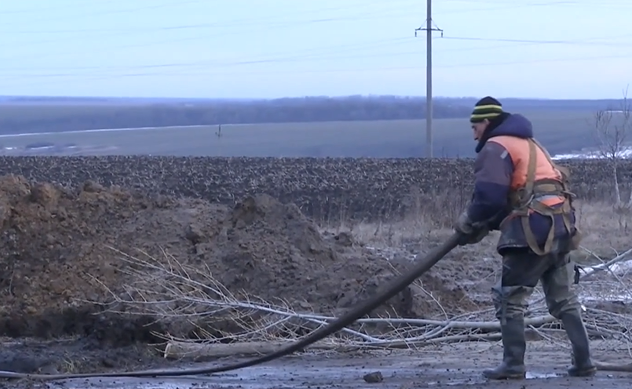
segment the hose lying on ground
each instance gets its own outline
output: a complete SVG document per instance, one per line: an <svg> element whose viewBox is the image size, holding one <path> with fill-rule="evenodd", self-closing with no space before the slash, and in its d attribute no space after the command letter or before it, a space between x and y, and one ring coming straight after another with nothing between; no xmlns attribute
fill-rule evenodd
<svg viewBox="0 0 632 389"><path fill-rule="evenodd" d="M274 360L301 350L307 346L341 330L379 306L403 290L432 267L457 246L461 237L460 233L455 233L443 244L433 250L407 273L399 277L386 287L383 293L374 296L358 305L347 313L328 325L310 334L306 337L270 354L247 361L230 365L207 368L203 368L180 370L164 370L97 373L57 374L31 374L6 371L0 371L0 378L10 378L44 380L58 380L78 378L129 377L171 377L201 375L230 371L253 366Z"/></svg>

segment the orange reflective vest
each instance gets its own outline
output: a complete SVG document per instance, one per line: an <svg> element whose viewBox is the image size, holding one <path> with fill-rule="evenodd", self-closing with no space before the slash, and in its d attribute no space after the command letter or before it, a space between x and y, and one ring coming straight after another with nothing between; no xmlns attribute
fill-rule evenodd
<svg viewBox="0 0 632 389"><path fill-rule="evenodd" d="M509 201L512 207L512 211L507 219L521 217L525 237L530 248L538 255L546 255L551 251L555 230L555 216L560 214L567 231L572 238L571 243L571 249L577 249L581 236L576 227L574 232L570 217L573 211L572 201L575 195L569 191L568 186L569 171L554 163L546 149L540 145L538 141L533 138L526 139L502 135L490 138L487 142L495 142L503 146L512 160L514 168ZM544 248L540 247L530 227L529 216L534 212L549 217L552 223Z"/></svg>

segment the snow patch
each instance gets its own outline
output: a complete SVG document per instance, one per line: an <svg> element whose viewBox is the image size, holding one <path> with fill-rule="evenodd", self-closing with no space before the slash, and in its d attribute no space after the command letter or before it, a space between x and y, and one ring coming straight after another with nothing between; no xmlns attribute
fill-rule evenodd
<svg viewBox="0 0 632 389"><path fill-rule="evenodd" d="M587 275L594 273L598 271L603 271L620 276L627 274L632 268L632 260L626 260L611 265L606 267L605 264L602 264L591 266L582 267L581 272Z"/></svg>
<svg viewBox="0 0 632 389"><path fill-rule="evenodd" d="M604 159L606 158L597 151L588 151L590 152L578 153L559 154L552 157L553 160L576 159ZM632 147L624 149L617 153L617 157L621 159L628 159L632 158Z"/></svg>

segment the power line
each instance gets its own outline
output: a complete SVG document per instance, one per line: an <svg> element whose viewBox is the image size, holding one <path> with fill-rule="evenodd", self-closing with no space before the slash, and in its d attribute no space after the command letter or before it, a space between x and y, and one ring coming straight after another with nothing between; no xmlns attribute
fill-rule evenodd
<svg viewBox="0 0 632 389"><path fill-rule="evenodd" d="M308 8L303 7L304 3L299 10L292 10L291 12L275 13L274 18L266 17L259 17L255 16L247 18L243 18L227 20L218 16L217 19L223 19L222 22L215 21L208 23L213 25L232 24L236 23L241 24L249 24L256 23L262 20L264 21L277 20L280 18L293 18L302 15L307 15L312 16L316 13L323 12L347 10L357 10L359 6L366 10L372 6L385 4L381 1L375 1L371 2L367 1L359 1L354 3L348 3L343 6ZM87 15L83 14L82 16L96 15L97 16L111 13L130 12L130 9L125 9L121 10L111 10L103 12L94 12ZM403 3L391 2L398 8L406 5L411 6L415 4L415 0L403 0ZM28 30L15 30L19 33L47 33L50 31L44 30ZM159 7L174 6L180 6L187 3L177 2L163 4ZM132 30L139 31L153 30L153 27L139 27ZM188 3L208 3L204 0L193 0ZM155 6L150 6L150 8L159 8ZM75 30L61 30L64 31L77 31ZM29 11L30 14L35 11ZM141 10L147 8L143 7ZM172 27L178 27L178 25Z"/></svg>
<svg viewBox="0 0 632 389"><path fill-rule="evenodd" d="M234 36L241 33L246 34L253 33L241 27L263 26L268 30L272 28L285 27L291 25L301 25L313 23L324 23L340 21L361 20L368 20L374 17L384 19L384 12L372 13L350 17L318 18L307 20L297 20L274 23L266 23L264 19L245 19L197 24L184 24L167 26L155 28L148 28L117 30L97 30L103 32L109 32L111 36L122 35L127 36L131 33L154 33L158 31L181 30L193 30L208 27L239 27L242 31L233 32L221 34L213 33L173 39L164 39L141 43L132 43L115 46L114 50L141 47L169 43L177 43L202 39L217 38L223 36ZM65 52L39 53L27 56L5 56L0 59L5 60L10 60L34 58L40 59L45 57L75 54L76 51ZM15 43L7 43L6 46L17 46L21 48L28 47L28 44L49 44L68 41L64 39L48 39L50 40ZM546 3L527 3L501 7L501 9L548 5L563 4L570 3L566 1L555 1ZM72 33L91 40L95 38L88 38L85 34L91 32L90 30L79 30L60 30L59 33ZM345 9L355 7L347 5L342 7L315 9L310 12ZM26 30L21 32L37 34L41 33L47 33L51 31ZM451 37L445 39L479 40L475 38L461 38ZM480 1L460 1L467 4L476 3L481 3ZM482 3L493 4L501 4L500 2L482 2ZM158 5L164 7L170 3ZM463 12L463 10L456 10L456 12ZM486 10L499 8L487 8ZM401 8L403 5L398 4ZM473 10L467 9L468 12Z"/></svg>
<svg viewBox="0 0 632 389"><path fill-rule="evenodd" d="M632 53L625 54L621 54L580 57L571 58L567 57L561 58L555 58L534 60L518 61L496 62L488 62L464 64L445 65L440 67L444 69L447 68L454 68L465 67L470 68L475 67L516 65L545 63L566 62L599 60L606 59L615 59L632 58Z"/></svg>
<svg viewBox="0 0 632 389"><path fill-rule="evenodd" d="M228 61L208 60L124 66L66 66L60 69L65 71L80 70L104 70L161 68L214 66L232 66L250 64L268 63L291 62L306 60L372 58L396 55L410 55L417 52L411 51L391 53L373 53L366 55L354 55L349 52L361 50L371 50L382 47L393 47L413 40L401 37L382 40L305 49L296 51L273 53L269 56L257 59L250 58ZM440 53L457 51L457 52L526 46L549 45L565 45L617 47L631 47L632 43L618 42L594 42L601 40L609 40L632 36L632 33L623 35L598 37L581 40L545 40L466 37L452 37L448 36L434 37L433 40L457 40L491 42L507 42L512 44L497 45L481 47L471 47L433 50L433 52ZM10 68L4 67L3 71L16 70L51 70L52 68L26 68L22 67ZM343 52L343 56L335 55L330 55Z"/></svg>
<svg viewBox="0 0 632 389"><path fill-rule="evenodd" d="M117 9L104 11L83 13L65 16L60 18L36 19L30 22L37 23L55 21L60 21L79 18L81 17L102 15L145 11L155 9L165 8L175 6L179 7L186 4L202 3L206 3L206 0L181 0L177 1L172 1L165 3L148 5L140 7ZM2 25L4 27L12 25L12 24L3 22ZM69 7L61 7L55 9L60 9L74 8L74 6ZM24 13L32 14L36 11L26 11ZM13 24L13 25L20 24L20 21ZM56 8L50 8L48 10L54 9Z"/></svg>
<svg viewBox="0 0 632 389"><path fill-rule="evenodd" d="M156 64L149 64L126 66L121 67L128 68L178 67L205 66L209 65L230 66L244 64L253 64L271 62L279 62L321 59L327 59L380 57L391 55L409 54L414 52L396 53L373 53L368 56L348 55L350 51L361 50L372 50L384 46L391 47L413 41L412 39L401 37L375 41L311 48L273 53L271 57L255 59L250 58L230 61L204 60ZM445 36L432 38L435 40L471 40L485 42L508 42L512 44L479 47L472 47L432 50L438 52L479 50L536 45L565 45L617 47L631 47L632 43L620 42L594 42L601 40L609 40L632 36L632 33L623 35L595 37L581 40L543 40L521 39L509 39L466 37L453 37ZM62 68L66 70L94 70L122 68L116 66L73 66ZM329 54L344 53L344 56L338 56L328 57ZM26 70L23 66L14 69ZM51 69L50 66L39 70ZM29 70L38 70L36 67ZM4 70L12 70L5 67Z"/></svg>
<svg viewBox="0 0 632 389"><path fill-rule="evenodd" d="M473 8L465 8L457 10L443 11L442 10L441 15L464 13L483 12L515 9L535 7L544 7L556 5L569 5L573 3L573 1L560 0L560 1L545 2L529 3L520 3L509 5L508 6L507 2L489 3L490 4L504 4L501 6L495 7ZM464 3L470 4L474 3L471 1L464 1Z"/></svg>
<svg viewBox="0 0 632 389"><path fill-rule="evenodd" d="M306 20L294 20L269 24L261 20L254 24L241 25L237 22L226 22L225 26L240 28L240 31L235 31L223 33L209 32L206 34L196 34L195 36L171 39L162 39L151 42L137 43L132 43L121 45L117 45L114 49L118 50L127 48L146 47L153 45L162 45L168 43L177 43L205 39L216 39L224 36L251 35L253 31L242 27L264 26L266 31L291 26L303 26L309 24L314 24L377 19L382 20L386 17L394 17L404 16L406 13L400 10L398 14L389 14L382 11L378 11L368 12L363 14L344 17L318 18L313 18ZM29 44L51 44L69 41L65 39L50 39L30 42L10 43L6 43L4 47L12 47L17 45L21 48L28 47ZM183 25L157 28L152 30L144 30L139 32L150 32L165 31L171 29L179 29L183 30L200 28L204 25L196 24ZM6 56L0 57L1 60L11 60L35 58L40 59L48 56L40 52L29 56ZM69 55L77 53L75 51L70 51L64 52L54 51L51 56ZM127 31L115 31L111 34L107 36L128 35ZM213 22L205 26L214 26ZM94 38L86 37L93 42Z"/></svg>
<svg viewBox="0 0 632 389"><path fill-rule="evenodd" d="M119 46L117 49L141 47L158 44L171 43L177 43L205 38L216 38L220 36L243 34L251 34L244 27L250 28L258 26L265 27L266 29L299 25L357 20L368 20L374 17L382 19L386 16L403 16L409 13L405 13L394 15L389 15L380 11L346 17L314 18L307 20L274 21L259 18L228 20L200 23L179 24L154 28L110 29L74 29L52 30L11 30L10 34L27 34L31 35L56 33L65 34L74 34L73 38L79 37L93 41L87 34L94 33L108 33L108 36L128 36L133 33L155 33L159 31L182 31L214 27L238 27L241 31L224 34L209 33L208 35L179 38ZM477 8L448 11L443 13L475 12L479 10L484 11L500 9L508 9L566 3L561 1L546 3L535 3L517 4L493 8ZM314 12L351 9L361 6L365 8L372 5L382 4L379 2L374 2L316 9L305 11L289 13L287 16L291 19L295 19L297 14L306 13L313 15ZM91 15L99 15L113 13L128 12L132 10L143 10L149 8L162 8L177 4L173 3L165 3L133 9L128 8L96 12ZM22 49L30 44L50 44L69 41L66 39L48 39L29 42L7 43L4 47L18 46ZM393 11L407 7L409 2L403 2L394 7ZM74 52L56 52L50 54L57 55L74 54ZM26 58L42 58L42 52ZM502 4L497 2L481 2L485 4ZM17 59L14 57L4 57L1 59ZM190 1L191 4L199 1Z"/></svg>
<svg viewBox="0 0 632 389"><path fill-rule="evenodd" d="M314 49L278 53L274 56L255 59L246 59L229 61L207 60L183 62L176 62L157 64L149 64L118 67L89 66L77 67L65 67L61 70L73 71L71 70L106 70L110 69L114 70L122 68L129 69L173 68L184 67L206 67L210 66L223 67L230 67L242 65L291 62L306 60L312 61L322 59L329 59L360 58L363 56L350 55L350 52L362 50L371 50L385 46L389 47L410 41L410 38L393 38L380 41L375 41L353 44L338 45ZM371 53L368 57L382 57L384 54ZM342 56L327 57L326 55L340 53L345 54ZM13 69L25 70L23 67ZM51 68L40 68L40 70L46 70ZM399 53L395 55L401 55L404 53Z"/></svg>
<svg viewBox="0 0 632 389"><path fill-rule="evenodd" d="M347 73L356 74L360 73L389 72L416 71L420 70L418 66L402 66L398 67L381 67L357 69L325 69L282 71L253 71L240 73L240 76L250 76L291 75L328 74L326 73L341 74ZM570 62L575 63L581 61L601 61L609 59L632 59L632 54L604 56L592 56L569 58L568 57L551 59L508 62L501 63L495 62L440 66L437 67L444 68L469 67L485 66L483 67L523 64L532 64L558 62ZM146 72L133 73L101 76L86 77L79 81L80 83L106 81L116 79L150 77L161 76L161 78L172 76L182 77L183 76L196 76L200 77L209 76L222 77L234 75L234 72L202 72L196 73L190 72L182 73ZM70 81L57 79L49 80L43 80L39 79L29 83L19 83L20 87L55 85L63 84L68 86ZM4 90L4 94L12 94L10 90L10 86L5 84ZM20 94L17 91L13 94ZM371 79L376 78L373 75Z"/></svg>
<svg viewBox="0 0 632 389"><path fill-rule="evenodd" d="M31 15L35 13L45 11L45 12L61 10L65 10L69 8L74 9L78 6L83 6L88 5L92 7L96 4L91 2L89 3L85 1L81 1L78 3L68 4L62 7L57 6L55 7L41 7L26 9L10 10L6 11L0 11L0 16L5 15L9 15L13 16L22 14Z"/></svg>
<svg viewBox="0 0 632 389"><path fill-rule="evenodd" d="M158 68L174 68L181 67L185 68L214 66L218 67L270 63L299 62L304 60L313 61L318 60L339 59L376 58L387 56L413 55L418 51L410 51L362 54L350 54L355 51L372 50L382 47L393 47L413 41L408 38L392 38L378 41L368 41L359 43L339 45L279 52L260 58L247 58L229 61L207 60L123 66L64 66L58 70L65 71L96 70L126 70ZM485 42L510 42L508 44L478 47L453 48L432 50L436 53L474 51L515 47L545 45L565 45L617 47L630 48L632 44L623 42L593 42L599 40L608 40L632 36L632 34L598 37L581 40L548 40L477 38L469 37L433 37L433 40L471 40ZM4 71L13 70L26 71L24 70L44 71L57 70L51 67L41 68L26 68L22 66L14 68L4 68Z"/></svg>
<svg viewBox="0 0 632 389"><path fill-rule="evenodd" d="M347 45L346 51L341 45L342 56L331 56L332 51L330 46L321 49L327 53L316 54L313 49L302 54L295 52L281 58L246 59L241 61L230 61L222 63L217 61L195 61L191 62L154 64L122 67L66 67L61 71L78 70L121 70L129 72L125 74L93 74L93 80L112 79L127 77L140 77L160 75L166 76L177 75L207 76L236 74L232 72L219 73L211 71L197 73L193 72L182 72L181 68L210 67L218 68L222 67L271 63L294 62L306 59L312 60L352 58L361 58L378 57L392 55L410 55L418 52L414 51L395 53L374 54L376 53L355 55L349 53L356 45ZM573 45L630 47L630 44L615 42L590 42L591 40L610 39L614 37L592 38L586 41L546 40L491 38L467 37L449 37L442 34L442 38L431 38L427 45L427 53L427 103L432 104L432 39L438 39L472 41L503 42L512 44L492 47L489 48L508 47L527 45L548 45L552 44ZM575 61L611 58L630 58L627 54L622 55L580 58L568 58L521 61L439 65L434 68L462 68L484 66L499 66L530 63L539 63L569 61ZM400 70L418 70L418 67L378 67L371 69L332 69L304 70L276 72L257 71L251 72L239 72L239 74L300 74L323 73L364 72ZM46 74L4 74L5 79L12 81L22 78L44 79L49 78L64 78L52 83L69 82L69 78L83 77L87 74L57 73ZM427 155L432 158L432 106L427 110L430 124L427 128ZM415 31L426 31L428 35L432 36L432 31L443 31L435 27L432 21L432 14L429 9L426 26ZM200 28L200 25L183 25L179 27L194 29ZM537 5L547 5L578 2L563 2L540 3ZM394 38L391 42L406 42L405 38ZM149 44L137 44L126 47L141 47ZM336 18L311 19L316 22ZM177 28L178 25L158 28L163 29ZM471 50L470 48L453 49L459 51ZM466 4L481 3L467 0ZM198 36L184 39L199 39L202 37ZM452 50L433 50L437 52L452 51ZM168 73L167 70L175 70L177 73ZM504 4L502 3L486 2L490 4ZM389 39L383 42L388 44ZM486 48L474 48L480 50Z"/></svg>
<svg viewBox="0 0 632 389"><path fill-rule="evenodd" d="M288 19L292 21L262 18L250 19L238 19L234 20L197 23L178 24L158 27L153 27L114 29L72 29L50 30L11 30L9 33L19 35L36 35L40 34L44 35L57 34L79 34L98 33L108 36L128 35L132 33L155 33L159 31L168 31L185 30L221 27L234 27L238 28L249 27L263 27L297 25L305 23L317 23L341 21L347 21L371 19L371 16L404 16L409 14L405 11L394 9L393 11L400 11L393 15L389 15L384 10L354 13L354 16L338 17L312 17L305 20L296 20L298 15L288 15ZM56 42L67 41L64 39L56 40ZM39 43L42 41L34 41L31 43Z"/></svg>
<svg viewBox="0 0 632 389"><path fill-rule="evenodd" d="M438 66L433 66L436 68L464 68L484 66L497 66L546 63L588 61L610 59L625 59L632 58L632 53L622 54L604 56L591 56L568 58L558 58L520 61L506 62L487 62ZM341 73L382 72L387 71L420 70L418 66L394 66L392 67L383 67L344 69L324 69L285 71L251 71L240 73L240 76L247 75L284 75L295 74L299 75L312 74ZM81 82L88 81L105 80L134 77L161 76L224 76L234 74L234 72L184 72L170 73L156 71L152 72L142 72L108 75L96 75L92 77L82 78ZM29 85L36 85L68 83L68 80L51 80L51 82L41 83L39 81ZM58 75L41 75L45 78L46 76L53 78L58 77Z"/></svg>
<svg viewBox="0 0 632 389"><path fill-rule="evenodd" d="M491 38L465 37L458 37L442 36L442 39L450 40L471 41L500 42L523 43L548 44L582 45L612 46L622 46L620 45L629 46L632 44L615 42L610 43L606 42L589 42L594 40L613 39L631 37L632 34L625 34L623 35L613 36L598 38L592 38L585 40L544 40L522 39Z"/></svg>
<svg viewBox="0 0 632 389"><path fill-rule="evenodd" d="M343 59L376 58L387 56L407 56L417 54L416 50L382 53L366 53L352 54L353 51L371 50L383 46L391 47L408 41L408 38L395 38L382 41L324 47L316 50L310 49L300 52L278 53L278 56L273 56L261 58L226 61L209 60L124 66L88 66L66 67L58 69L62 72L66 71L71 73L51 73L37 74L25 72L24 70L39 71L51 70L48 68L37 68L33 69L13 68L24 72L18 74L0 74L0 76L15 78L44 78L85 76L74 72L83 70L110 71L143 71L154 70L159 73L145 73L150 74L160 75L171 69L178 71L189 69L213 67L217 69L227 67L233 68L238 66L264 64L272 64L307 61L312 62L320 60ZM454 51L460 51L491 49L535 45L564 44L591 45L595 43L610 46L610 42L571 41L563 41L506 39L501 41L521 42L516 44L496 45L482 48L478 47L446 49L433 50L438 53ZM455 67L473 67L484 65L520 64L525 61L511 61L509 62L490 62L467 64L434 65L434 67L444 68ZM599 37L591 40L614 38L612 37ZM618 47L630 47L630 44L622 44ZM543 59L534 61L546 62L550 60ZM100 76L117 76L115 75L101 74ZM497 41L495 38L488 41ZM485 41L486 39L480 38L479 40ZM556 61L561 59L552 59Z"/></svg>
<svg viewBox="0 0 632 389"><path fill-rule="evenodd" d="M360 7L367 9L372 5L383 4L383 2L376 1L372 3L368 2L359 2L342 6L306 9L303 8L299 11L295 11L278 14L273 18L267 18L257 17L199 23L198 26L213 27L231 26L236 24L249 25L253 25L264 21L279 20L279 16L282 18L295 18L299 15L308 15L313 16L314 13L331 11L354 10ZM72 19L89 16L98 16L130 12L145 11L152 9L164 8L174 6L180 7L187 4L210 4L205 0L194 0L184 1L183 0L159 4L155 4L147 6L131 8L103 10L98 12L85 13L72 15ZM11 30L10 33L25 34L73 33L98 32L113 32L117 33L121 30L101 29L64 29L58 30ZM132 29L126 29L125 33L132 32L151 32L157 30L151 27L146 28L140 27L136 27ZM68 20L67 16L62 18L36 20L30 20L30 22L43 22L47 21ZM177 25L173 26L159 27L158 29L176 29L186 27L186 25ZM409 3L399 4L394 8L399 8L414 4L413 0ZM11 26L11 24L3 22L0 27L4 27ZM16 24L22 25L21 21L16 21ZM68 7L61 7L62 10ZM36 11L31 11L31 15Z"/></svg>

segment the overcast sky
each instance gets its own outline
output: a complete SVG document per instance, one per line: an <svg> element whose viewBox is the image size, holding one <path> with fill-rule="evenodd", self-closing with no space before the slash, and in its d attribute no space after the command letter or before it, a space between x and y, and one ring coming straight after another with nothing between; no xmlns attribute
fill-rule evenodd
<svg viewBox="0 0 632 389"><path fill-rule="evenodd" d="M425 0L31 0L10 1L0 1L0 95L131 96L170 97L265 97L366 94L425 95L425 35L414 38L414 30L425 24ZM559 1L532 0L436 0L432 16L436 27L444 30L444 38L437 32L433 41L435 96L477 96L565 98L618 98L632 78L632 2L623 0L591 0Z"/></svg>

